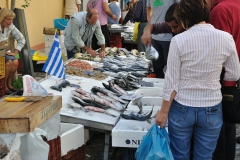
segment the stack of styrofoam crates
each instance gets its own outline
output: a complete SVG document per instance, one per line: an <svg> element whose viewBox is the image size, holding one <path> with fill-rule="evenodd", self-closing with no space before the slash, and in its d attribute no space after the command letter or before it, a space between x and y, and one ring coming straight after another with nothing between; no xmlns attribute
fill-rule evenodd
<svg viewBox="0 0 240 160"><path fill-rule="evenodd" d="M0 98L5 96L5 42L0 42Z"/></svg>
<svg viewBox="0 0 240 160"><path fill-rule="evenodd" d="M51 30L53 28L44 28L44 32L43 30L45 41L45 53L48 55L49 54L54 40L55 32L54 30L54 32L50 32ZM67 52L66 48L64 44L64 37L63 32L59 32L61 31L57 32L58 34L59 42L61 50L61 52L63 56L63 57L64 62L67 58ZM47 32L48 30L49 32Z"/></svg>

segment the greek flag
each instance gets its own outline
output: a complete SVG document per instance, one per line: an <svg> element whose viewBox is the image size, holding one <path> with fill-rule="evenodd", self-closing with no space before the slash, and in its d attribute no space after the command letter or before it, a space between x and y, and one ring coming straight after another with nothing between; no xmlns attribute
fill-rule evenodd
<svg viewBox="0 0 240 160"><path fill-rule="evenodd" d="M59 78L65 79L66 77L65 73L64 66L61 54L61 50L57 33L55 33L54 39L50 52L48 56L48 58L43 67L42 71L44 71L50 74Z"/></svg>

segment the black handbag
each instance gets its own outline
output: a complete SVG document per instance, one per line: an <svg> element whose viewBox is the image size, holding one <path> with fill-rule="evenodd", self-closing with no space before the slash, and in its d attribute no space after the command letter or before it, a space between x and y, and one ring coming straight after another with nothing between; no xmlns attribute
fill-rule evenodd
<svg viewBox="0 0 240 160"><path fill-rule="evenodd" d="M222 86L221 90L223 98L222 99L222 108L223 120L224 122L233 123L240 123L240 80L238 80L237 83L236 87L234 86L229 87L227 86Z"/></svg>

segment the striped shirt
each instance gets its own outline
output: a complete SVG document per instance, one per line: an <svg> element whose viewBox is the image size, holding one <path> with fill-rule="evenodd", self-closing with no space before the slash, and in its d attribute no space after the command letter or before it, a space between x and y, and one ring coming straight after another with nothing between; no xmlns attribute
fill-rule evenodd
<svg viewBox="0 0 240 160"><path fill-rule="evenodd" d="M219 81L222 68L223 65L226 71L224 80L231 81L235 81L239 79L240 75L240 67L237 53L235 43L232 37L229 33L215 29L211 24L199 24L191 27L191 28L184 32L175 36L172 40L170 46L167 65L167 71L165 77L165 82L163 90L163 99L169 102L171 93L175 90L177 93L174 99L183 105L197 107L204 107L213 106L221 102L222 98L221 92L220 90L221 86Z"/></svg>
<svg viewBox="0 0 240 160"><path fill-rule="evenodd" d="M0 26L0 42L4 41L8 41L9 36L11 33L11 35L17 42L17 44L16 49L20 51L22 51L20 50L24 47L25 41L25 39L20 31L12 24L9 28L4 27L6 28L4 28L4 32L3 34Z"/></svg>

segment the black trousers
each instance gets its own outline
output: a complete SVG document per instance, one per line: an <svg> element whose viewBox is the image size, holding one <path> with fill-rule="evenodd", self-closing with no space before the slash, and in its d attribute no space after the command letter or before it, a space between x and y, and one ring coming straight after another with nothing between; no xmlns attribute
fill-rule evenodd
<svg viewBox="0 0 240 160"><path fill-rule="evenodd" d="M212 160L234 160L235 158L236 140L235 142L236 136L236 127L235 123L226 123L224 122L222 126L222 127L216 148L213 154L213 156Z"/></svg>
<svg viewBox="0 0 240 160"><path fill-rule="evenodd" d="M110 46L109 37L110 34L108 29L107 25L102 25L101 28L103 34L105 38L105 47L109 47ZM93 34L92 41L92 48L93 50L97 50L98 49L102 47L97 44L98 41L95 35L96 34Z"/></svg>

